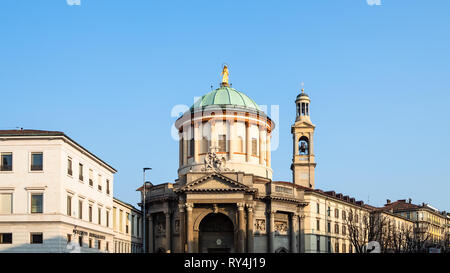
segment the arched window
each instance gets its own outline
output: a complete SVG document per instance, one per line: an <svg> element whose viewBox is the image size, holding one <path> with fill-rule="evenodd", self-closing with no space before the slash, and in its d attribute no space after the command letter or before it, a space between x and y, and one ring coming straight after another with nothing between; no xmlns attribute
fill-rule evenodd
<svg viewBox="0 0 450 273"><path fill-rule="evenodd" d="M309 153L309 141L307 137L305 136L303 136L299 139L298 146L299 155L308 155Z"/></svg>

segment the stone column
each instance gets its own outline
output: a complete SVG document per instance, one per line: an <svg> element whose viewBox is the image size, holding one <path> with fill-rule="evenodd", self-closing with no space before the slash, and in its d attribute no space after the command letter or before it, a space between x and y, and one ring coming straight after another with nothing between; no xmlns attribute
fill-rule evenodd
<svg viewBox="0 0 450 273"><path fill-rule="evenodd" d="M187 165L188 149L188 143L189 143L187 139L187 132L188 131L184 130L182 134L183 134L183 162L183 166ZM183 128L185 129L187 128Z"/></svg>
<svg viewBox="0 0 450 273"><path fill-rule="evenodd" d="M165 212L165 216L166 220L165 223L165 227L166 245L166 250L169 254L171 251L171 219L170 215L171 216L169 211Z"/></svg>
<svg viewBox="0 0 450 273"><path fill-rule="evenodd" d="M261 127L259 129L259 164L262 165L264 164L264 162L265 148L263 135L264 133L264 129L265 128Z"/></svg>
<svg viewBox="0 0 450 273"><path fill-rule="evenodd" d="M293 214L290 214L291 221L290 230L290 252L293 253L298 253L297 246L297 241L298 227L297 229L298 215L295 213L291 213Z"/></svg>
<svg viewBox="0 0 450 273"><path fill-rule="evenodd" d="M200 139L199 128L199 122L195 122L194 125L194 159L195 163L199 163L199 145L201 138Z"/></svg>
<svg viewBox="0 0 450 273"><path fill-rule="evenodd" d="M210 124L211 127L210 132L211 146L216 147L218 146L217 139L215 124L216 123L214 119L211 119ZM208 149L210 148L209 146Z"/></svg>
<svg viewBox="0 0 450 273"><path fill-rule="evenodd" d="M230 120L229 123L230 134L229 135L229 159L230 161L234 159L234 155L236 143L237 138L236 135L236 123L234 120Z"/></svg>
<svg viewBox="0 0 450 273"><path fill-rule="evenodd" d="M149 236L147 237L148 239L148 244L147 244L149 251L147 252L151 253L154 253L154 230L153 215L149 213L148 216L148 222Z"/></svg>
<svg viewBox="0 0 450 273"><path fill-rule="evenodd" d="M250 133L250 123L248 122L246 122L246 140L246 161L249 162L250 160L251 155L252 151L251 152L252 147Z"/></svg>
<svg viewBox="0 0 450 273"><path fill-rule="evenodd" d="M268 232L269 238L269 253L274 253L274 240L275 226L274 221L275 223L275 211L271 210L268 212L269 220L269 228Z"/></svg>
<svg viewBox="0 0 450 273"><path fill-rule="evenodd" d="M266 139L266 166L270 168L271 166L271 136L269 132L267 132Z"/></svg>
<svg viewBox="0 0 450 273"><path fill-rule="evenodd" d="M298 135L296 134L294 134L294 141L293 139L294 147L294 160L296 155L297 156L299 154L298 139Z"/></svg>
<svg viewBox="0 0 450 273"><path fill-rule="evenodd" d="M254 240L253 229L254 225L253 216L253 205L251 204L247 204L247 252L249 253L253 253L254 251Z"/></svg>
<svg viewBox="0 0 450 273"><path fill-rule="evenodd" d="M180 249L180 253L184 253L185 251L185 230L186 232L185 223L185 209L184 204L180 204L178 205L179 209L179 222L180 220L179 227L179 239Z"/></svg>
<svg viewBox="0 0 450 273"><path fill-rule="evenodd" d="M191 203L187 203L185 204L187 212L187 217L186 221L187 223L186 227L187 231L187 244L188 248L187 252L189 253L193 253L194 252L193 247L193 218L192 214L193 208L193 204Z"/></svg>
<svg viewBox="0 0 450 273"><path fill-rule="evenodd" d="M239 224L238 233L238 252L240 253L244 253L245 251L245 228L244 209L244 204L242 203L237 203L238 217L238 226Z"/></svg>
<svg viewBox="0 0 450 273"><path fill-rule="evenodd" d="M179 135L179 166L180 168L183 164L183 135L181 132Z"/></svg>

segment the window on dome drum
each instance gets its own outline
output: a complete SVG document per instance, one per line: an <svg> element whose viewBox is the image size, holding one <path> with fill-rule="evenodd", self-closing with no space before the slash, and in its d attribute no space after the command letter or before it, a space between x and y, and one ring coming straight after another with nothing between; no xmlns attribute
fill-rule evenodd
<svg viewBox="0 0 450 273"><path fill-rule="evenodd" d="M227 152L227 148L226 135L222 135L224 134L220 135L219 134L219 138L218 145L219 143L219 148L218 152Z"/></svg>
<svg viewBox="0 0 450 273"><path fill-rule="evenodd" d="M83 173L83 164L81 163L79 163L79 180L82 181L84 180Z"/></svg>
<svg viewBox="0 0 450 273"><path fill-rule="evenodd" d="M308 155L309 153L309 142L307 137L305 136L301 136L298 143L298 149L299 155Z"/></svg>
<svg viewBox="0 0 450 273"><path fill-rule="evenodd" d="M190 157L194 156L195 141L194 138L190 138L192 139L189 139L189 153L188 153Z"/></svg>
<svg viewBox="0 0 450 273"><path fill-rule="evenodd" d="M0 195L0 214L12 214L12 193L3 193L1 194Z"/></svg>
<svg viewBox="0 0 450 273"><path fill-rule="evenodd" d="M67 174L71 176L72 176L73 171L72 168L72 159L69 157L68 156L67 165L68 163L67 168Z"/></svg>
<svg viewBox="0 0 450 273"><path fill-rule="evenodd" d="M41 194L31 194L31 213L43 213L43 194L39 193Z"/></svg>
<svg viewBox="0 0 450 273"><path fill-rule="evenodd" d="M210 144L210 143L206 137L203 137L201 141L200 149L201 149L200 153L204 154L208 153L209 148Z"/></svg>
<svg viewBox="0 0 450 273"><path fill-rule="evenodd" d="M42 244L43 242L43 234L41 233L31 233L30 236L30 243L33 244Z"/></svg>
<svg viewBox="0 0 450 273"><path fill-rule="evenodd" d="M252 149L251 153L252 155L257 156L257 152L258 154L257 149L258 151L257 146L258 148L257 144L257 140L256 138L252 138Z"/></svg>
<svg viewBox="0 0 450 273"><path fill-rule="evenodd" d="M244 151L244 144L243 137L239 136L238 135L237 143L238 151L239 153L243 153Z"/></svg>
<svg viewBox="0 0 450 273"><path fill-rule="evenodd" d="M43 169L43 153L41 152L34 152L32 153L31 154L31 163L30 170L33 171L42 171Z"/></svg>
<svg viewBox="0 0 450 273"><path fill-rule="evenodd" d="M12 171L12 153L1 153L0 171Z"/></svg>
<svg viewBox="0 0 450 273"><path fill-rule="evenodd" d="M12 233L0 233L0 244L12 244Z"/></svg>

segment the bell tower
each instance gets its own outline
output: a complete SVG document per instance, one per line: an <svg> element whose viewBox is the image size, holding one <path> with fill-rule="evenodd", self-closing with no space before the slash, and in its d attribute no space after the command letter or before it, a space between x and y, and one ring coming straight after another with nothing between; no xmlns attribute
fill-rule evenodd
<svg viewBox="0 0 450 273"><path fill-rule="evenodd" d="M291 132L293 136L293 155L291 169L293 173L293 182L295 184L310 188L314 188L314 174L316 165L313 147L313 138L315 127L312 123L310 117L310 97L305 93L303 87L300 93L295 100L296 108L296 119L294 124L291 128Z"/></svg>

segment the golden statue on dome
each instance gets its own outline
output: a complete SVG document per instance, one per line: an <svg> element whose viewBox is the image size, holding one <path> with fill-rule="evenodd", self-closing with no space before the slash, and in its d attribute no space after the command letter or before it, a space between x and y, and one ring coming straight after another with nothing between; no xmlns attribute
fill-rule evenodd
<svg viewBox="0 0 450 273"><path fill-rule="evenodd" d="M229 74L227 65L224 65L223 68L221 75L222 77L222 81L221 86L229 86L228 77L229 79Z"/></svg>

